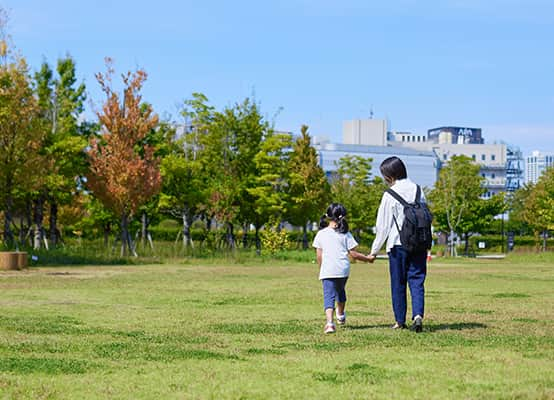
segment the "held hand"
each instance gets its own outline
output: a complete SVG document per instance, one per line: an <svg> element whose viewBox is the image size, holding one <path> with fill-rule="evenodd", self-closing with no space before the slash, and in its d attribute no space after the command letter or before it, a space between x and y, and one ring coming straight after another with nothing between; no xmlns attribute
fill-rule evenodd
<svg viewBox="0 0 554 400"><path fill-rule="evenodd" d="M369 260L368 261L369 263L373 263L375 261L376 257L376 255L371 254L367 254L369 255L367 256Z"/></svg>

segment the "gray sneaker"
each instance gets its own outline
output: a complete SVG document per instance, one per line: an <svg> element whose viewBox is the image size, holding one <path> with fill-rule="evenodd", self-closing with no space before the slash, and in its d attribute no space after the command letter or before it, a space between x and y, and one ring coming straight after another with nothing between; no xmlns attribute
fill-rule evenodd
<svg viewBox="0 0 554 400"><path fill-rule="evenodd" d="M422 318L420 315L416 315L418 316L415 316L414 321L412 326L412 330L417 333L418 333L422 332L423 328Z"/></svg>

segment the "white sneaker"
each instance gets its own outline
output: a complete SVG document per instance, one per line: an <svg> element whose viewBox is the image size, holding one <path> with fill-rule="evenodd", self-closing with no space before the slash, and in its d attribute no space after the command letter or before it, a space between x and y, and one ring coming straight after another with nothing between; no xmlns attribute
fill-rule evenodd
<svg viewBox="0 0 554 400"><path fill-rule="evenodd" d="M345 325L346 321L346 313L342 314L344 315L339 315L337 312L336 315L337 323L340 325Z"/></svg>
<svg viewBox="0 0 554 400"><path fill-rule="evenodd" d="M337 332L336 331L336 328L334 323L332 322L327 322L327 323L324 328L324 333L328 334Z"/></svg>

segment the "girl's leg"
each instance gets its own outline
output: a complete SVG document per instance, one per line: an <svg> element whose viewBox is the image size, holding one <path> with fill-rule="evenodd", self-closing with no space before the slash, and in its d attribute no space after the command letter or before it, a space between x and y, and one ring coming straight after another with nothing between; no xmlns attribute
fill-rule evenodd
<svg viewBox="0 0 554 400"><path fill-rule="evenodd" d="M345 286L348 278L347 277L345 278L339 278L335 279L335 285L337 296L337 315L344 316L345 312L346 295Z"/></svg>
<svg viewBox="0 0 554 400"><path fill-rule="evenodd" d="M325 310L326 318L327 322L333 322L333 308L325 308Z"/></svg>
<svg viewBox="0 0 554 400"><path fill-rule="evenodd" d="M401 246L394 246L389 253L389 263L391 286L391 291L392 303L395 319L398 324L401 325L405 324L407 308L406 289L407 280L406 273L406 258L407 254Z"/></svg>
<svg viewBox="0 0 554 400"><path fill-rule="evenodd" d="M323 279L322 281L324 302L324 308L327 320L327 322L333 322L333 314L335 303L336 296L336 292L334 282L330 279Z"/></svg>

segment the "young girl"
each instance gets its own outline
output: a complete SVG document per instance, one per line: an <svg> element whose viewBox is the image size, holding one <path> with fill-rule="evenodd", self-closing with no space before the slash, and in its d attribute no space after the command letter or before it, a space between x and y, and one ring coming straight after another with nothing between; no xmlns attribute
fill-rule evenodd
<svg viewBox="0 0 554 400"><path fill-rule="evenodd" d="M333 320L333 313L336 301L337 306L336 315L338 324L344 325L346 321L345 308L346 296L345 287L350 271L349 255L358 260L370 262L372 259L354 250L358 244L350 232L345 218L346 210L344 206L334 202L328 208L326 214L322 216L320 223L320 229L314 238L313 245L316 249L317 260L320 267L319 278L322 282L323 287L324 307L327 322L324 328L324 333L334 333L336 329Z"/></svg>

